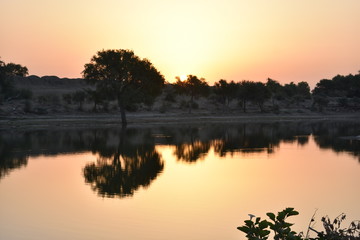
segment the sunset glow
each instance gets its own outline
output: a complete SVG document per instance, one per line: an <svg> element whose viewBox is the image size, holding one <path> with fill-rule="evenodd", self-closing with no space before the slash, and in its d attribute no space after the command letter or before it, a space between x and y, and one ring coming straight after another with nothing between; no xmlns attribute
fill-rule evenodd
<svg viewBox="0 0 360 240"><path fill-rule="evenodd" d="M28 67L30 74L39 75L56 75L60 77L80 77L84 66L97 51L104 49L132 49L139 57L149 59L165 77L167 81L173 82L178 73L186 73L203 77L211 84L220 79L264 81L269 77L284 83L306 81L312 86L322 78L330 78L338 74L357 73L360 69L360 16L358 12L360 8L360 0L335 1L319 0L320 1L302 0L291 1L281 0L268 1L264 0L245 1L233 0L219 1L215 0L169 1L158 0L150 1L104 0L106 1L84 0L73 1L67 0L2 0L0 4L2 11L0 18L0 56L3 61L19 63Z"/></svg>
<svg viewBox="0 0 360 240"><path fill-rule="evenodd" d="M182 81L185 81L187 78L187 76L185 75L180 75L179 79Z"/></svg>

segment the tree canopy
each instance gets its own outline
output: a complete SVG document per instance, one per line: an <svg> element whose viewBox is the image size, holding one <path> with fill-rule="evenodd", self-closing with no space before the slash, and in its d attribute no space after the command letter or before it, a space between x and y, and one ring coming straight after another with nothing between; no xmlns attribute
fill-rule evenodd
<svg viewBox="0 0 360 240"><path fill-rule="evenodd" d="M219 98L220 102L221 102L225 105L223 106L228 106L231 100L237 97L238 91L238 86L240 86L233 81L227 82L226 80L222 79L217 82L215 82L214 87L214 92Z"/></svg>
<svg viewBox="0 0 360 240"><path fill-rule="evenodd" d="M360 97L360 71L358 74L354 75L351 74L346 76L338 75L334 77L330 80L331 79L323 79L319 81L313 91L313 95L317 96L340 97Z"/></svg>
<svg viewBox="0 0 360 240"><path fill-rule="evenodd" d="M201 78L200 79L196 76L192 75L188 75L186 80L182 81L181 81L179 77L176 77L177 81L174 85L176 90L179 94L184 94L190 96L189 111L190 112L191 112L195 96L196 97L203 96L207 95L209 90L209 86L205 79Z"/></svg>
<svg viewBox="0 0 360 240"><path fill-rule="evenodd" d="M17 95L17 92L14 86L13 80L13 76L19 76L24 77L29 74L28 73L28 68L19 64L11 63L6 63L0 60L0 100L3 99L10 99Z"/></svg>
<svg viewBox="0 0 360 240"><path fill-rule="evenodd" d="M121 49L119 50L102 50L92 57L90 63L84 65L83 77L90 83L95 85L97 90L112 98L116 98L121 112L122 124L126 126L127 122L125 112L125 107L129 104L143 102L148 103L154 100L154 98L160 94L165 82L164 78L156 68L152 64L148 59L141 59L132 52L134 51Z"/></svg>

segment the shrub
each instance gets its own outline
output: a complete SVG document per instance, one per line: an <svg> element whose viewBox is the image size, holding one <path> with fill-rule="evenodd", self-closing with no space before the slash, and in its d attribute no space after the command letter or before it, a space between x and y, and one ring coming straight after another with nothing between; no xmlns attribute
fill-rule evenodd
<svg viewBox="0 0 360 240"><path fill-rule="evenodd" d="M266 214L269 217L271 221L263 220L259 217L255 218L255 222L251 219L256 216L249 214L250 220L245 220L245 225L238 227L237 229L245 233L248 240L264 240L268 239L271 229L274 233L274 240L356 240L360 239L360 221L353 221L348 228L341 228L341 222L346 218L345 214L341 214L331 222L328 216L321 218L325 231L326 232L315 230L310 224L314 221L314 215L310 222L306 236L304 238L303 233L297 233L291 229L292 223L285 222L288 217L300 214L292 208L287 208L276 215L270 212ZM309 229L318 234L316 238L309 238Z"/></svg>

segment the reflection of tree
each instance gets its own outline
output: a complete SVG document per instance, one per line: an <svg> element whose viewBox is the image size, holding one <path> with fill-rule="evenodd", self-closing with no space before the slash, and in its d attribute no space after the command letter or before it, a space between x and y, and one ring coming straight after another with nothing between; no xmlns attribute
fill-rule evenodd
<svg viewBox="0 0 360 240"><path fill-rule="evenodd" d="M167 130L167 135L173 136L168 144L175 145L175 149L174 154L179 162L180 161L189 163L193 163L204 158L208 152L211 146L210 142L211 138L208 133L211 132L208 128L188 127L182 127L180 128L174 128L170 130L172 131Z"/></svg>
<svg viewBox="0 0 360 240"><path fill-rule="evenodd" d="M281 141L290 142L297 142L302 145L308 143L308 136L311 132L309 126L305 124L297 123L244 123L231 126L223 126L218 129L213 129L214 134L212 144L214 147L214 151L222 157L228 153L232 154L236 152L248 153L263 152L273 153L274 149L279 146Z"/></svg>
<svg viewBox="0 0 360 240"><path fill-rule="evenodd" d="M210 148L210 144L205 142L205 143L198 140L197 140L190 143L186 143L178 145L177 145L174 153L178 160L180 161L191 162L195 162L200 159L203 159L206 155Z"/></svg>
<svg viewBox="0 0 360 240"><path fill-rule="evenodd" d="M354 137L360 135L360 123L338 122L327 122L323 123L313 124L313 132L315 136L314 139L320 148L327 149L331 149L336 152L346 152L358 158L360 163L360 140Z"/></svg>
<svg viewBox="0 0 360 240"><path fill-rule="evenodd" d="M93 152L97 152L100 156L96 163L91 163L85 166L84 173L85 181L91 185L93 190L98 192L102 196L107 196L111 197L116 196L123 197L133 195L136 190L141 186L146 188L152 182L163 169L164 165L159 154L155 149L155 145L144 141L149 140L147 137L143 138L139 143L131 142L131 134L125 130L120 132L120 139L118 147L110 147L103 143L100 143L98 138L96 142L100 145L93 146Z"/></svg>
<svg viewBox="0 0 360 240"><path fill-rule="evenodd" d="M0 162L0 179L8 174L13 170L27 165L28 159L26 156L12 157L8 157L1 154L5 153L1 150L0 151L1 155Z"/></svg>
<svg viewBox="0 0 360 240"><path fill-rule="evenodd" d="M260 152L274 152L281 142L296 143L301 146L308 144L309 136L314 135L314 139L319 148L331 149L336 152L345 152L360 159L360 141L353 137L360 135L360 123L347 121L339 122L304 122L294 121L292 122L262 123L212 124L193 125L189 126L183 125L155 128L128 129L124 132L113 128L93 129L69 129L65 131L60 129L27 131L19 130L0 130L0 180L11 171L26 166L29 157L44 155L50 156L60 154L67 154L90 151L100 156L95 166L114 166L122 170L121 176L127 176L126 179L134 179L133 175L125 171L129 169L138 176L145 168L152 172L144 174L150 182L164 167L155 149L156 144L175 146L174 156L180 161L191 163L204 158L212 147L220 157L237 152L246 153ZM136 180L138 186L147 186L146 181ZM114 194L115 190L108 194ZM96 186L95 182L91 183Z"/></svg>
<svg viewBox="0 0 360 240"><path fill-rule="evenodd" d="M2 178L8 174L13 170L27 165L28 160L27 156L20 153L17 153L16 149L16 145L13 141L12 139L6 139L1 136L0 137L0 179Z"/></svg>

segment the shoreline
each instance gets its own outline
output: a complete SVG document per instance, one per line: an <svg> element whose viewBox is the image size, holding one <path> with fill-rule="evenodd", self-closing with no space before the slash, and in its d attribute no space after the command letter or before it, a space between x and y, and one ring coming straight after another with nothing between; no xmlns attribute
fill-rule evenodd
<svg viewBox="0 0 360 240"><path fill-rule="evenodd" d="M314 113L298 114L294 113L288 114L258 113L238 113L234 114L228 113L224 114L196 113L191 114L185 113L168 113L164 114L158 113L129 113L127 116L128 123L127 127L156 126L160 126L180 124L182 125L191 124L225 124L251 122L276 122L299 121L351 121L360 120L360 113L328 113ZM10 116L8 117L0 116L0 130L14 129L25 129L61 128L69 128L78 127L82 128L91 127L121 127L121 119L120 114L82 114L74 115L32 115Z"/></svg>

